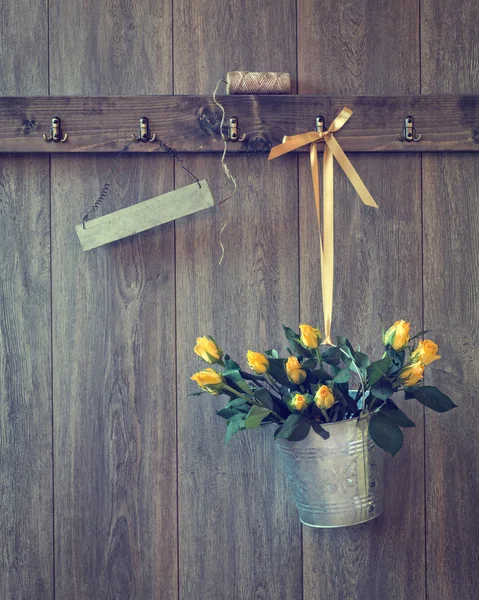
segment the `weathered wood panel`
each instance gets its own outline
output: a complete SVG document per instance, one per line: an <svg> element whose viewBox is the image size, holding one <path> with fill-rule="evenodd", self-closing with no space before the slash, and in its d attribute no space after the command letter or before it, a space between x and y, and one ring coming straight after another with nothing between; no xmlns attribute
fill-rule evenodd
<svg viewBox="0 0 479 600"><path fill-rule="evenodd" d="M431 600L448 600L452 598L476 598L479 585L479 518L477 508L479 485L476 474L479 457L477 395L479 384L479 361L476 349L479 344L478 318L479 244L479 162L476 156L463 155L456 157L427 156L423 158L424 232L424 303L425 327L434 331L429 335L438 341L442 358L431 366L428 382L440 387L456 401L459 407L447 415L436 415L426 411L426 477L427 573L428 595ZM477 90L479 85L479 44L477 33L479 26L479 12L475 0L466 0L458 4L448 0L439 4L428 0L422 1L422 84L424 93L448 92L467 93Z"/></svg>
<svg viewBox="0 0 479 600"><path fill-rule="evenodd" d="M53 598L52 418L50 257L50 197L48 156L34 157L3 155L0 159L0 422L0 595L1 599L26 598L49 600ZM0 5L0 96L48 94L48 52L47 19L44 0L4 0ZM36 24L31 27L25 26L28 21Z"/></svg>
<svg viewBox="0 0 479 600"><path fill-rule="evenodd" d="M169 224L84 255L73 229L98 196L113 162L111 158L52 156L52 227L55 472L55 537L56 597L81 600L177 598L176 455L174 253L174 228ZM78 94L171 93L171 17L169 1L124 3L88 2L73 6L67 0L50 1L51 93ZM173 169L171 159L148 155L140 157L122 156L100 213L115 211L131 203L162 194L173 189Z"/></svg>
<svg viewBox="0 0 479 600"><path fill-rule="evenodd" d="M177 265L179 528L180 597L186 600L251 600L256 599L301 600L302 596L301 539L300 524L275 456L272 430L239 433L226 447L224 443L225 424L213 411L222 404L220 398L186 398L195 385L187 377L202 367L192 350L197 335L214 334L222 347L245 364L246 350L282 346L281 321L292 324L298 320L298 253L296 159L288 156L282 164L268 164L265 157L226 158L238 184L238 193L213 214L205 212L185 219L176 227ZM214 3L204 0L175 1L174 25L175 93L212 93L218 80L234 69L290 71L295 77L295 2L288 0L258 5L257 1ZM219 157L188 157L187 164L199 177L207 177L218 201L231 192L231 186L222 172ZM219 231L227 218L231 217L224 232L225 258L220 267ZM177 186L187 182L182 172L177 169Z"/></svg>
<svg viewBox="0 0 479 600"><path fill-rule="evenodd" d="M382 356L380 314L387 324L401 318L411 320L416 331L422 329L420 158L409 156L359 156L351 160L379 206L379 211L364 207L338 166L336 180L336 272L334 297L333 334L348 336L354 345L378 357ZM418 427L405 433L405 447L387 465L385 512L377 520L353 528L327 531L304 528L304 597L310 600L412 600L425 600L424 531L423 501L424 495L422 409L408 404L406 410ZM415 0L404 3L386 3L379 12L375 3L359 1L345 3L323 2L319 11L315 4L306 0L298 2L299 93L394 94L419 93L418 46L418 6ZM320 292L319 246L309 163L300 158L301 322L323 322ZM326 24L328 34L322 36Z"/></svg>
<svg viewBox="0 0 479 600"><path fill-rule="evenodd" d="M45 0L5 0L0 3L0 96L32 96L45 95L49 93L48 70L48 29L47 6Z"/></svg>
<svg viewBox="0 0 479 600"><path fill-rule="evenodd" d="M2 225L0 241L0 378L0 597L5 599L22 598L36 598L43 600L53 598L53 553L52 464L50 298L50 223L48 158L33 159L22 156L6 157L0 161L0 218Z"/></svg>
<svg viewBox="0 0 479 600"><path fill-rule="evenodd" d="M354 112L344 129L336 134L345 150L351 152L365 151L374 152L479 151L479 96L450 94L426 96L407 95L367 96L340 95L328 96L221 96L226 113L224 133L228 132L228 117L238 117L241 133L246 136L245 141L230 144L230 152L266 152L274 145L281 142L284 133L293 134L314 130L315 116L322 114L329 124L346 105ZM223 152L223 146L219 134L221 114L210 96L142 96L114 97L68 96L0 98L0 152L70 153L118 152L137 130L141 116L148 117L151 131L170 146L182 152ZM401 142L398 138L408 114L414 117L416 130L423 136L418 143ZM43 134L49 135L52 116L60 116L62 131L69 135L65 143L45 143ZM131 144L129 152L164 152L159 142Z"/></svg>

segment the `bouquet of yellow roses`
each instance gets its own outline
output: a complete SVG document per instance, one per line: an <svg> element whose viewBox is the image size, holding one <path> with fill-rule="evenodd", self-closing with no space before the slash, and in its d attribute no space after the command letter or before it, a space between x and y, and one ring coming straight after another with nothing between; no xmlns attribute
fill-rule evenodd
<svg viewBox="0 0 479 600"><path fill-rule="evenodd" d="M276 425L275 438L284 438L294 442L302 440L312 431L327 440L330 434L323 428L324 424L369 415L369 434L377 445L393 455L403 446L402 429L415 425L391 398L395 393L404 390L406 400L413 399L438 412L447 412L456 406L449 397L433 386L418 385L423 379L425 368L439 358L438 347L433 341L419 339L426 331L410 337L410 323L400 320L383 333L384 355L373 363L367 355L355 349L346 337L338 337L336 346L323 347L319 330L307 324L299 325L299 334L283 325L289 357L283 359L274 349L263 352L248 350L246 358L251 372L247 372L220 348L212 336L198 337L194 351L206 363L219 366L221 371L210 367L196 373L191 377L202 390L194 395L205 393L228 396L228 403L216 413L227 421L226 442L238 431L270 424ZM353 377L358 381L357 390L350 390L350 382Z"/></svg>

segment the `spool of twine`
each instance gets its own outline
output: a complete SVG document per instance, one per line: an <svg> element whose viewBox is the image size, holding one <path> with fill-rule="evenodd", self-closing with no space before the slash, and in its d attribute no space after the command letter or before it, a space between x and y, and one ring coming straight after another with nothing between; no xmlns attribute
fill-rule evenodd
<svg viewBox="0 0 479 600"><path fill-rule="evenodd" d="M233 71L227 73L226 82L226 92L228 95L239 94L291 94L291 80L290 73Z"/></svg>

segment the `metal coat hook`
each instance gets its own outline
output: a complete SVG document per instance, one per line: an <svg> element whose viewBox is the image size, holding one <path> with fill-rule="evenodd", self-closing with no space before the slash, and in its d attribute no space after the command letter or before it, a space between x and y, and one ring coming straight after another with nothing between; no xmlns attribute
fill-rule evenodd
<svg viewBox="0 0 479 600"><path fill-rule="evenodd" d="M238 141L242 142L246 139L246 135L244 134L240 136L239 122L237 117L233 117L229 119L228 137L228 141L234 142Z"/></svg>
<svg viewBox="0 0 479 600"><path fill-rule="evenodd" d="M52 127L50 128L50 132L48 138L46 134L43 134L43 139L47 142L52 142L52 141L56 143L61 142L66 142L69 134L63 134L61 127L61 119L57 116L52 117Z"/></svg>
<svg viewBox="0 0 479 600"><path fill-rule="evenodd" d="M136 142L144 142L142 143L150 142L154 142L156 139L156 134L151 135L151 131L150 131L148 122L148 118L144 117L141 117L139 123L139 128L137 134L132 134L132 139Z"/></svg>
<svg viewBox="0 0 479 600"><path fill-rule="evenodd" d="M325 120L323 116L319 115L321 116L317 116L315 122L315 128L318 133L323 133L324 131L325 124Z"/></svg>
<svg viewBox="0 0 479 600"><path fill-rule="evenodd" d="M399 140L402 142L406 141L409 142L413 141L416 142L420 141L422 137L422 134L417 134L414 125L414 118L411 116L407 116L404 120L404 125L403 132L398 135Z"/></svg>

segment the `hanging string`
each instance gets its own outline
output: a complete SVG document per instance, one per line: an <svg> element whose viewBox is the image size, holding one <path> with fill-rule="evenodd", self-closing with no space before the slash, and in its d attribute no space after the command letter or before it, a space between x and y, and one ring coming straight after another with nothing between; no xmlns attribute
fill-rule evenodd
<svg viewBox="0 0 479 600"><path fill-rule="evenodd" d="M85 230L85 224L89 219L90 215L97 211L100 206L105 198L111 185L110 180L116 168L116 166L121 156L127 151L129 147L135 140L132 139L127 143L117 156L111 169L105 181L105 183L100 194L98 198L89 211L84 215L82 222L82 226Z"/></svg>
<svg viewBox="0 0 479 600"><path fill-rule="evenodd" d="M100 206L107 195L111 184L110 180L115 170L120 157L125 153L133 142L137 142L136 137L130 140L118 154L110 171L106 179L100 194L97 200L83 218L82 225L83 229L85 229L85 224L89 219L90 215L97 211ZM193 178L200 189L201 189L201 184L198 178L183 164L183 160L176 151L160 139L156 137L156 140L162 149L171 156L181 167L184 170Z"/></svg>
<svg viewBox="0 0 479 600"><path fill-rule="evenodd" d="M223 129L225 118L225 110L222 104L217 100L216 95L221 84L222 83L228 83L224 80L219 80L213 93L213 101L221 109L222 116L220 124L220 133L224 144L224 148L221 160L221 166L224 173L231 182L233 186L232 193L219 202L218 206L221 206L225 202L233 197L237 190L237 186L235 178L231 173L225 160L227 149L227 138L223 133ZM221 265L225 254L225 249L222 240L222 236L225 229L231 219L230 215L223 225L220 231L219 243L221 248L221 257L218 264Z"/></svg>

